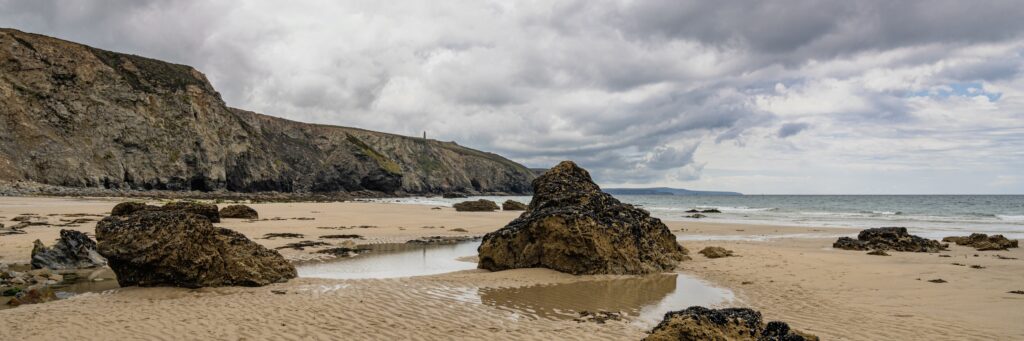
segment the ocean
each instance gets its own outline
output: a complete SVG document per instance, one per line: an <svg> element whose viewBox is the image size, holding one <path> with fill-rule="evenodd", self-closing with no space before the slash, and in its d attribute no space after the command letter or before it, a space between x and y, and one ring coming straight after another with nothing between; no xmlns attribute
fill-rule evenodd
<svg viewBox="0 0 1024 341"><path fill-rule="evenodd" d="M671 221L695 221L684 211L692 209L719 209L721 214L711 214L697 221L765 225L866 228L873 227L896 226L908 227L913 233L931 238L972 233L1002 234L1010 238L1024 238L1024 195L760 195L724 196L617 195L618 200L644 208L660 219ZM498 197L485 196L466 199L451 199L418 197L386 199L381 201L397 203L448 206L461 201L481 198L501 202L510 199L528 203L531 197Z"/></svg>

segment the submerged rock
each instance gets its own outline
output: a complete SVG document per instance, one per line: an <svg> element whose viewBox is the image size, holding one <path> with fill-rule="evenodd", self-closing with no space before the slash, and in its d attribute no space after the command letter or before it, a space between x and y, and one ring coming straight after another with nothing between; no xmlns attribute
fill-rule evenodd
<svg viewBox="0 0 1024 341"><path fill-rule="evenodd" d="M698 252L708 258L720 258L733 256L733 251L720 247L712 246L708 246L710 247L706 247Z"/></svg>
<svg viewBox="0 0 1024 341"><path fill-rule="evenodd" d="M153 286L168 285L194 288L213 286L260 286L283 281L296 277L296 269L277 252L268 249L250 240L238 232L213 226L207 217L187 211L163 210L146 210L131 215L106 217L97 224L96 229L98 252L107 259L121 286Z"/></svg>
<svg viewBox="0 0 1024 341"><path fill-rule="evenodd" d="M251 219L258 219L258 212L254 209L248 206L244 205L230 205L223 208L219 211L220 218L228 218Z"/></svg>
<svg viewBox="0 0 1024 341"><path fill-rule="evenodd" d="M762 322L762 315L757 311L745 308L710 309L698 306L694 306L680 311L667 312L663 319L650 333L644 340L649 341L674 341L678 340L695 341L788 341L819 340L818 337L792 329L784 322L774 321L766 323Z"/></svg>
<svg viewBox="0 0 1024 341"><path fill-rule="evenodd" d="M23 290L17 292L14 296L7 304L11 306L17 306L29 304L35 304L44 303L57 300L58 298L55 293L50 287L43 285L39 285Z"/></svg>
<svg viewBox="0 0 1024 341"><path fill-rule="evenodd" d="M952 236L943 238L942 242L952 242L962 246L970 246L975 248L979 251L1006 250L1009 248L1018 248L1018 240L1011 240L1001 235L994 235L990 236L982 233L974 233L966 237L960 237Z"/></svg>
<svg viewBox="0 0 1024 341"><path fill-rule="evenodd" d="M676 238L659 219L651 217L648 212L623 203L603 191L592 181L588 172L570 161L564 161L533 181L534 196L526 212L499 230L486 234L478 250L480 259L479 268L495 271L518 268L543 267L574 274L647 274L675 269L678 262L688 258L686 249L677 243Z"/></svg>
<svg viewBox="0 0 1024 341"><path fill-rule="evenodd" d="M495 202L488 200L484 199L480 199L475 201L467 201L458 203L453 205L456 211L484 211L489 212L498 210L499 208Z"/></svg>
<svg viewBox="0 0 1024 341"><path fill-rule="evenodd" d="M47 247L39 240L35 240L31 256L31 266L35 269L47 268L57 270L97 267L106 265L106 260L96 251L96 242L91 239L84 233L72 230L61 230L59 240L51 247Z"/></svg>
<svg viewBox="0 0 1024 341"><path fill-rule="evenodd" d="M694 213L696 214L693 214L685 216L683 217L695 219L699 219L707 217L706 215L698 213Z"/></svg>
<svg viewBox="0 0 1024 341"><path fill-rule="evenodd" d="M524 211L528 208L527 205L517 201L511 200L506 200L502 205L502 210L507 211Z"/></svg>
<svg viewBox="0 0 1024 341"><path fill-rule="evenodd" d="M459 193L449 192L450 193L446 193L442 194L442 198L467 198L467 196L463 194Z"/></svg>
<svg viewBox="0 0 1024 341"><path fill-rule="evenodd" d="M938 252L946 249L947 245L934 240L928 239L913 235L910 235L905 227L884 227L880 228L872 228L861 231L856 240L848 237L840 237L833 245L834 248L847 250L858 250L862 251L871 250L888 250L908 252Z"/></svg>

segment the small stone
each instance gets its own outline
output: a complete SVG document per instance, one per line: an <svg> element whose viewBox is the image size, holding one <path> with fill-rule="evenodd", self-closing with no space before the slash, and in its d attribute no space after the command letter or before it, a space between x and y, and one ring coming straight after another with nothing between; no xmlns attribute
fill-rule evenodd
<svg viewBox="0 0 1024 341"><path fill-rule="evenodd" d="M720 247L714 246L706 247L698 252L708 258L712 258L713 259L733 256L733 251Z"/></svg>
<svg viewBox="0 0 1024 341"><path fill-rule="evenodd" d="M927 280L929 281L927 282L936 283L946 283L948 282L940 278L938 279Z"/></svg>
<svg viewBox="0 0 1024 341"><path fill-rule="evenodd" d="M507 211L523 211L527 210L528 206L520 202L512 200L506 200L502 205L502 210Z"/></svg>
<svg viewBox="0 0 1024 341"><path fill-rule="evenodd" d="M227 218L250 219L258 219L258 212L254 209L248 206L244 205L230 205L221 209L219 212L221 218Z"/></svg>

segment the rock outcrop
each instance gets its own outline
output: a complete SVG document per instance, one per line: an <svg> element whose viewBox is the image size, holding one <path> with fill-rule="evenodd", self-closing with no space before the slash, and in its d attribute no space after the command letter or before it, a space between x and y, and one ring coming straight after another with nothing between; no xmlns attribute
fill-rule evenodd
<svg viewBox="0 0 1024 341"><path fill-rule="evenodd" d="M0 28L0 180L32 182L56 186L118 190L168 190L311 193L372 191L418 193L470 192L528 193L532 171L500 156L459 146L455 143L368 131L354 128L301 123L228 107L203 74L190 67L142 57L106 51L49 37Z"/></svg>
<svg viewBox="0 0 1024 341"><path fill-rule="evenodd" d="M251 219L258 219L258 212L254 209L248 206L244 205L230 205L225 207L220 210L220 217L223 218Z"/></svg>
<svg viewBox="0 0 1024 341"><path fill-rule="evenodd" d="M856 240L848 237L840 237L833 245L834 248L847 250L858 250L862 251L871 250L887 250L907 252L938 252L946 249L946 245L934 240L927 239L914 235L910 235L905 227L884 227L880 228L872 228L860 231Z"/></svg>
<svg viewBox="0 0 1024 341"><path fill-rule="evenodd" d="M172 210L145 210L126 216L112 216L104 218L95 226L99 253L106 257L121 286L157 286L166 285L192 288L214 286L260 286L283 281L296 277L296 269L278 253L253 242L238 232L213 226L208 218L188 211Z"/></svg>
<svg viewBox="0 0 1024 341"><path fill-rule="evenodd" d="M47 247L39 240L35 240L31 255L31 266L35 269L47 268L57 270L99 267L106 265L106 260L96 251L96 242L91 239L84 233L78 231L61 229L58 241L51 247Z"/></svg>
<svg viewBox="0 0 1024 341"><path fill-rule="evenodd" d="M588 172L570 161L564 161L533 181L535 194L526 212L499 230L486 234L479 249L479 268L495 271L516 268L543 267L574 274L643 274L660 272L674 269L678 262L688 258L686 250L676 242L676 238L660 220L650 216L648 212L620 202L610 195L602 192L592 180Z"/></svg>
<svg viewBox="0 0 1024 341"><path fill-rule="evenodd" d="M528 206L520 202L512 200L506 200L502 205L502 210L507 211L523 211L527 210Z"/></svg>
<svg viewBox="0 0 1024 341"><path fill-rule="evenodd" d="M454 204L453 207L457 211L465 211L490 212L498 210L499 208L495 202L488 200L484 199L480 199L475 201L467 201Z"/></svg>
<svg viewBox="0 0 1024 341"><path fill-rule="evenodd" d="M952 242L962 246L970 246L975 248L979 251L1006 250L1009 248L1018 248L1018 240L1011 240L1001 235L994 235L990 236L982 233L974 233L969 236L963 237L952 236L943 238L942 242Z"/></svg>
<svg viewBox="0 0 1024 341"><path fill-rule="evenodd" d="M746 308L709 309L704 307L694 306L683 310L666 313L663 319L650 333L644 340L649 341L698 341L817 341L818 337L792 329L784 322L775 321L764 323L760 312Z"/></svg>

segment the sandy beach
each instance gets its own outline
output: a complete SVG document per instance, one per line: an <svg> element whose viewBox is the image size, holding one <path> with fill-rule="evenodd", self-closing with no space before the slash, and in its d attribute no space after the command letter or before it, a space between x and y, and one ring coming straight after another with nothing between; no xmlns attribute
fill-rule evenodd
<svg viewBox="0 0 1024 341"><path fill-rule="evenodd" d="M546 316L503 302L500 289L626 279L622 276L573 276L541 268L494 272L474 270L410 278L342 280L303 278L259 288L230 287L197 289L165 288L125 288L85 294L54 302L0 310L0 340L85 339L362 339L641 339L650 326L633 319L598 323ZM1024 338L1024 296L1007 292L1024 289L1024 250L978 252L955 244L944 254L891 252L889 258L830 248L837 236L856 234L852 229L723 224L695 222L665 222L694 258L681 264L680 273L734 293L734 300L726 305L756 308L770 320L785 320L792 326L831 340L941 340L980 339L1003 340ZM218 225L238 231L271 249L306 239L340 245L343 241L318 237L336 234L358 234L357 244L401 243L428 236L478 236L503 226L520 212L468 213L422 205L349 202L341 203L288 203L252 204L262 220L226 219ZM10 226L17 215L32 214L46 217L49 225L25 227L26 234L0 236L0 262L19 265L29 261L33 239L51 244L62 227L92 233L96 221L79 221L77 226L57 227L74 219L101 219L120 199L91 198L4 197L0 199L0 223ZM313 248L280 250L285 257L299 264L325 258ZM695 252L710 244L735 251L737 257L708 259ZM304 237L263 239L267 233L299 233ZM946 283L927 282L941 277Z"/></svg>

